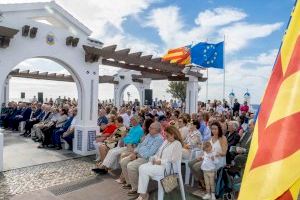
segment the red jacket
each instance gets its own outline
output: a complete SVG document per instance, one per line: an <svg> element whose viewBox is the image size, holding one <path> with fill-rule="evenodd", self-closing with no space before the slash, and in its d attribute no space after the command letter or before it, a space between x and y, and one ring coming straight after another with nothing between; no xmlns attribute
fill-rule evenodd
<svg viewBox="0 0 300 200"><path fill-rule="evenodd" d="M115 124L111 124L109 125L103 130L102 134L103 136L107 136L107 137L111 136L117 127Z"/></svg>

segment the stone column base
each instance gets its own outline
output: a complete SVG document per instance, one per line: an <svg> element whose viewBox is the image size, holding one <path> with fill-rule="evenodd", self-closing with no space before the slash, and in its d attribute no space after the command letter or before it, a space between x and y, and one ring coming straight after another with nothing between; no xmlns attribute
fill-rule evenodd
<svg viewBox="0 0 300 200"><path fill-rule="evenodd" d="M76 125L75 130L73 145L73 152L77 154L85 156L90 155L92 155L96 153L95 148L93 144L93 142L96 138L96 133L100 132L99 131L99 127L98 126L92 127L81 126L77 126Z"/></svg>

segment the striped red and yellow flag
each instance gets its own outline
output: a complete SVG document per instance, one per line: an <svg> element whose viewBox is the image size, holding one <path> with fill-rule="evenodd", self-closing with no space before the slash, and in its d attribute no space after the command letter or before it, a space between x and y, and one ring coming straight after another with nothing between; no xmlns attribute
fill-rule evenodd
<svg viewBox="0 0 300 200"><path fill-rule="evenodd" d="M190 47L188 46L184 46L186 47L182 47L168 50L167 54L162 57L163 60L166 61L170 61L171 63L175 63L183 65L190 64L191 60L190 53Z"/></svg>
<svg viewBox="0 0 300 200"><path fill-rule="evenodd" d="M262 101L255 128L250 149L239 196L239 200L292 200L297 199L300 187L300 3L296 3L290 22L279 53L271 76Z"/></svg>

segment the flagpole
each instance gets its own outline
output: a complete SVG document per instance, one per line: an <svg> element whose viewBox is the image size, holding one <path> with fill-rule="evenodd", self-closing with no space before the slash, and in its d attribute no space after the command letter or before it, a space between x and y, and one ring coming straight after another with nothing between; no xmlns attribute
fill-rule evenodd
<svg viewBox="0 0 300 200"><path fill-rule="evenodd" d="M206 88L206 103L208 100L208 68L206 68L207 74Z"/></svg>
<svg viewBox="0 0 300 200"><path fill-rule="evenodd" d="M224 68L223 79L223 101L225 98L225 79L226 81L225 77L226 79L225 72L225 34L224 36L224 45L223 49L224 47L223 52L223 64Z"/></svg>

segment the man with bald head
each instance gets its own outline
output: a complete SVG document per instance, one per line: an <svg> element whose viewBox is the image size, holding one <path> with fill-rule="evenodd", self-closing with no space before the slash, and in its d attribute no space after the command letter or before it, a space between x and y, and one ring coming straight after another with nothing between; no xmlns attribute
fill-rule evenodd
<svg viewBox="0 0 300 200"><path fill-rule="evenodd" d="M129 196L134 196L137 194L138 180L138 176L139 178L138 172L139 166L147 162L150 157L154 155L162 144L163 142L163 138L161 134L161 125L159 122L155 122L150 125L149 130L149 134L145 137L144 141L137 146L133 153L132 153L127 157L123 158L120 162L122 170L122 172L125 178L127 184L123 187L126 188L131 189L128 193Z"/></svg>

